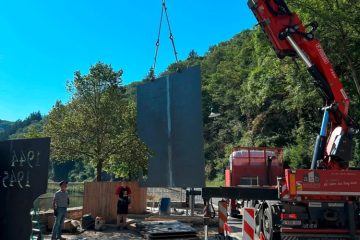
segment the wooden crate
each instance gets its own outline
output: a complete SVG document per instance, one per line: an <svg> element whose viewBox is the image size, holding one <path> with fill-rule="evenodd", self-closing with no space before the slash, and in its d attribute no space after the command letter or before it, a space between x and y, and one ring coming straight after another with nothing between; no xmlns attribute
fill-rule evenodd
<svg viewBox="0 0 360 240"><path fill-rule="evenodd" d="M117 187L120 186L120 182L85 182L84 185L83 212L83 214L90 214L94 217L99 216L105 218L106 222L110 223L116 221L117 201L118 197L115 193ZM147 188L141 188L137 182L127 182L126 184L131 190L131 203L129 206L129 213L137 214L146 213L146 202Z"/></svg>

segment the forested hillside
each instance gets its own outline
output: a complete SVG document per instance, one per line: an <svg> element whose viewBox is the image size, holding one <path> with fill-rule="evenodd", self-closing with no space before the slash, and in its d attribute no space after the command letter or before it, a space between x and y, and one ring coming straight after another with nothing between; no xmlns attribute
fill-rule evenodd
<svg viewBox="0 0 360 240"><path fill-rule="evenodd" d="M38 133L42 131L43 120L43 116L38 112L32 112L28 117L23 120L18 120L14 122L0 120L0 140L15 139L25 138L30 137L35 137L39 134Z"/></svg>

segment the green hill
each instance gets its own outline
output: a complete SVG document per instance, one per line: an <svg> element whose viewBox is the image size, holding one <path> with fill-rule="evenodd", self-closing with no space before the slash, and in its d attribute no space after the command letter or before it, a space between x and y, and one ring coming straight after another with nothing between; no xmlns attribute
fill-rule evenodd
<svg viewBox="0 0 360 240"><path fill-rule="evenodd" d="M0 120L0 140L4 140L8 138L8 133L12 127L14 123L9 121L4 120Z"/></svg>
<svg viewBox="0 0 360 240"><path fill-rule="evenodd" d="M7 121L3 120L0 120L0 140L17 139L22 138L26 138L28 133L29 135L32 131L35 135L42 131L42 124L43 116L39 113L41 112L34 112L29 115L26 119L22 120L18 120L14 122Z"/></svg>

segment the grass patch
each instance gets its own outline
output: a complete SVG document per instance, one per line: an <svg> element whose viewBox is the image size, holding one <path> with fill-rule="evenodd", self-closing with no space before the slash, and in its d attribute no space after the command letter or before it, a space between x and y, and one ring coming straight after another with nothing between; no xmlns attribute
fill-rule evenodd
<svg viewBox="0 0 360 240"><path fill-rule="evenodd" d="M218 175L215 179L211 180L206 180L206 187L216 187L225 186L225 182L224 177L223 175Z"/></svg>

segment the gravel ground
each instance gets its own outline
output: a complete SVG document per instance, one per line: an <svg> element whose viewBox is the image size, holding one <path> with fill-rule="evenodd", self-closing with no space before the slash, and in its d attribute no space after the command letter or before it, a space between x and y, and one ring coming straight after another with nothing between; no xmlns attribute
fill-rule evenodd
<svg viewBox="0 0 360 240"><path fill-rule="evenodd" d="M70 240L100 240L106 240L123 239L127 239L131 240L136 239L143 239L140 234L134 231L128 230L117 230L115 225L108 225L106 226L106 230L102 231L95 231L91 230L83 232L84 233L73 235L67 234L63 234L62 238L63 237ZM45 240L49 240L51 239L51 235L46 235L44 239Z"/></svg>
<svg viewBox="0 0 360 240"><path fill-rule="evenodd" d="M98 231L86 231L80 234L73 235L67 234L63 234L62 238L63 237L69 240L113 240L117 239L132 240L137 240L144 239L140 234L135 231L129 230L122 230L120 231L116 229L115 225L107 225L107 226L106 230L100 232ZM210 228L209 231L209 240L213 240L217 239L215 236L217 232L217 228ZM198 235L200 239L204 239L204 233L202 228L200 227L195 227L198 231ZM51 235L45 235L45 236L44 240L51 240Z"/></svg>
<svg viewBox="0 0 360 240"><path fill-rule="evenodd" d="M136 240L145 239L141 234L134 230L117 230L116 225L112 224L107 224L105 231L99 231L89 230L84 232L80 234L63 234L62 238L63 237L69 240L115 240L113 239ZM199 239L204 239L204 230L203 225L198 223L191 223L192 227L196 229ZM208 240L217 240L216 236L218 230L216 226L213 226L208 229ZM51 234L45 235L44 240L51 240ZM179 211L187 211L184 209L176 209ZM149 208L148 210L158 211L154 209ZM143 217L137 220L143 220ZM199 211L195 211L196 214ZM200 216L202 215L197 215Z"/></svg>

